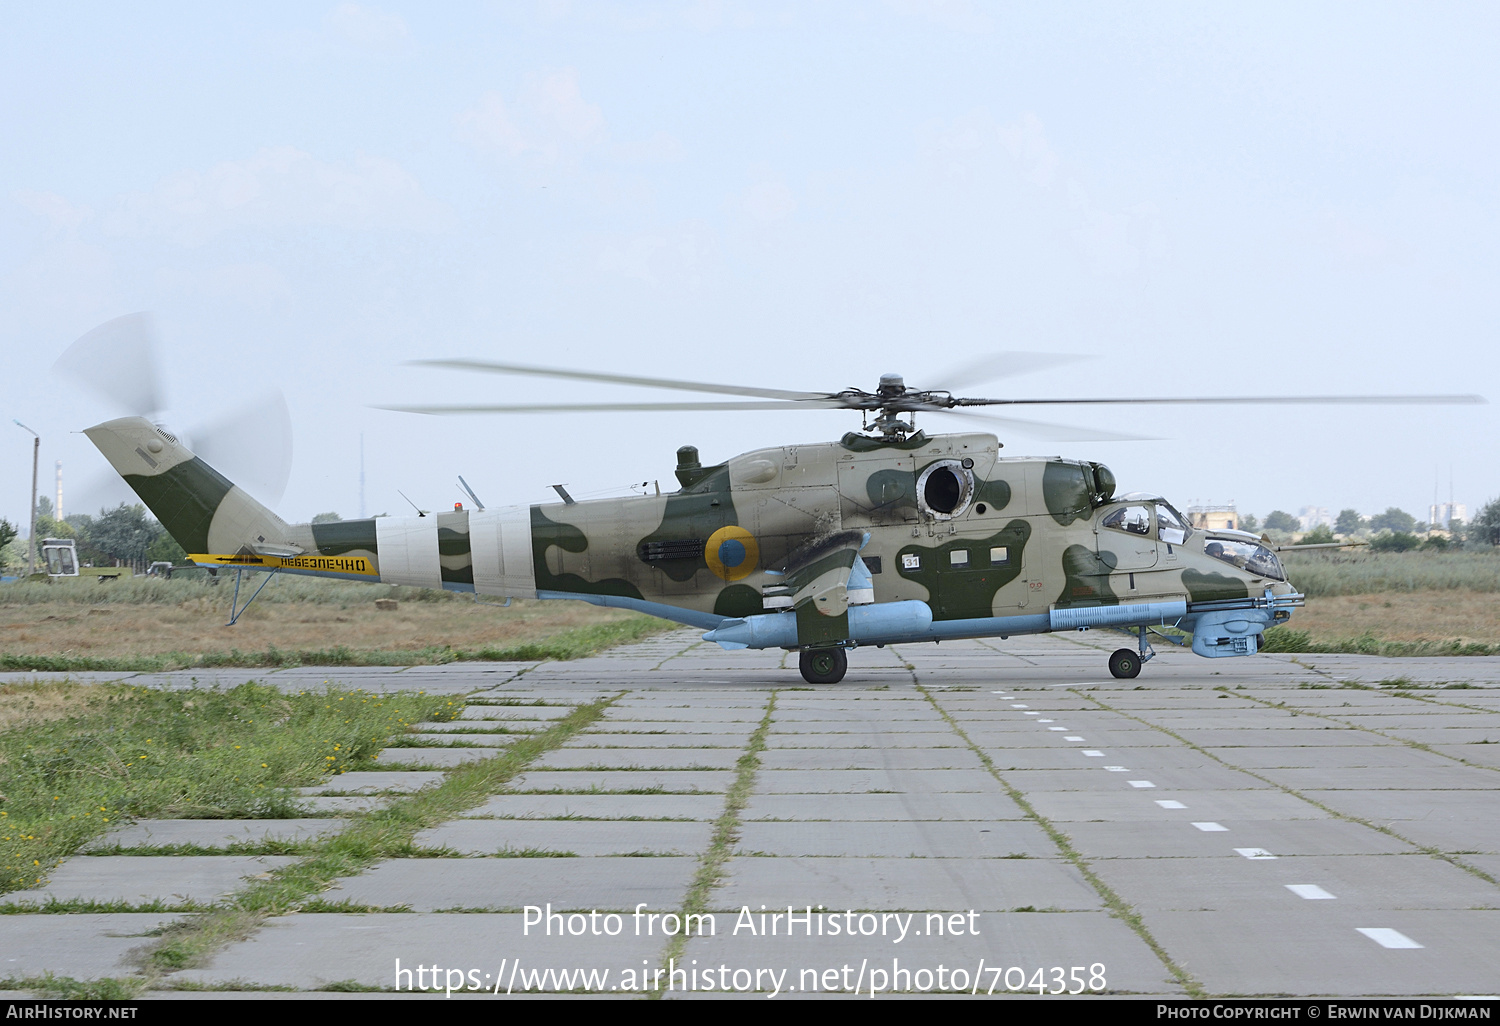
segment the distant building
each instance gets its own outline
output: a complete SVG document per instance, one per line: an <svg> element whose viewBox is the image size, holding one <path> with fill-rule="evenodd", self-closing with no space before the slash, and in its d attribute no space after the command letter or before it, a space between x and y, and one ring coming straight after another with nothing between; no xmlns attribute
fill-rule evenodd
<svg viewBox="0 0 1500 1026"><path fill-rule="evenodd" d="M1328 508L1308 506L1301 509L1298 517L1303 531L1310 531L1320 526L1333 527L1335 520Z"/></svg>
<svg viewBox="0 0 1500 1026"><path fill-rule="evenodd" d="M1429 506L1429 519L1428 524L1433 527L1438 527L1445 531L1449 530L1451 522L1456 519L1467 523L1466 504L1449 502Z"/></svg>
<svg viewBox="0 0 1500 1026"><path fill-rule="evenodd" d="M1234 504L1227 505L1209 505L1189 507L1186 512L1192 527L1206 529L1222 529L1235 530L1240 529L1241 520Z"/></svg>

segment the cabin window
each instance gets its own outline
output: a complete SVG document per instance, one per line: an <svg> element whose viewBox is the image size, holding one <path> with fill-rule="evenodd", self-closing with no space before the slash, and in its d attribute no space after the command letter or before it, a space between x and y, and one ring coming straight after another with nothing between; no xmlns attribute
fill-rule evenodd
<svg viewBox="0 0 1500 1026"><path fill-rule="evenodd" d="M868 570L871 575L879 575L882 571L881 556L862 556L863 560Z"/></svg>
<svg viewBox="0 0 1500 1026"><path fill-rule="evenodd" d="M991 565L1003 565L1008 564L1009 560L1008 553L1008 547L1004 546L997 546L990 549L990 561Z"/></svg>
<svg viewBox="0 0 1500 1026"><path fill-rule="evenodd" d="M1161 540L1169 544L1180 545L1184 543L1187 531L1187 526L1177 514L1168 506L1158 503L1156 507L1158 522L1158 533Z"/></svg>
<svg viewBox="0 0 1500 1026"><path fill-rule="evenodd" d="M1150 532L1150 511L1148 507L1136 505L1119 508L1108 514L1102 522L1102 526L1146 537Z"/></svg>
<svg viewBox="0 0 1500 1026"><path fill-rule="evenodd" d="M950 564L953 569L965 569L969 567L970 563L969 550L950 550Z"/></svg>

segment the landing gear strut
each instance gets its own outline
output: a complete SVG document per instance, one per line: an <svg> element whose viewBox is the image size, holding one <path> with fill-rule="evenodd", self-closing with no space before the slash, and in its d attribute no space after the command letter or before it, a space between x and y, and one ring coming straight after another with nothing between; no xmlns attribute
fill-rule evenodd
<svg viewBox="0 0 1500 1026"><path fill-rule="evenodd" d="M1155 653L1148 640L1148 628L1138 626L1138 653L1124 648L1115 651L1110 657L1108 663L1110 671L1114 677L1122 679L1132 679L1138 676L1144 663L1154 657Z"/></svg>
<svg viewBox="0 0 1500 1026"><path fill-rule="evenodd" d="M805 681L812 684L834 684L842 680L847 670L847 655L845 650L841 648L806 650L799 652L799 669Z"/></svg>

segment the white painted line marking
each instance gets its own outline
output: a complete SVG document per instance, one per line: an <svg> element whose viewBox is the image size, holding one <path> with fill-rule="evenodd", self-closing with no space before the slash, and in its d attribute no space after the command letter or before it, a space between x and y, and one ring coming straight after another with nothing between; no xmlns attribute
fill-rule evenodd
<svg viewBox="0 0 1500 1026"><path fill-rule="evenodd" d="M1114 766L1112 765L1103 767L1106 771L1113 772L1127 772L1127 768L1122 766Z"/></svg>
<svg viewBox="0 0 1500 1026"><path fill-rule="evenodd" d="M1157 787L1154 783L1148 780L1132 780L1127 782L1134 788L1144 789Z"/></svg>
<svg viewBox="0 0 1500 1026"><path fill-rule="evenodd" d="M1015 703L1010 706L1014 709L1026 709L1030 707L1025 704L1019 703Z"/></svg>
<svg viewBox="0 0 1500 1026"><path fill-rule="evenodd" d="M1104 753L1102 751L1094 750L1083 750L1082 754L1088 757L1103 757Z"/></svg>
<svg viewBox="0 0 1500 1026"><path fill-rule="evenodd" d="M1416 949L1425 947L1398 931L1388 928L1357 928L1358 932L1373 940L1385 948L1392 949Z"/></svg>
<svg viewBox="0 0 1500 1026"><path fill-rule="evenodd" d="M1049 687L1075 687L1096 686L1117 685L1118 681L1105 682L1101 681L1097 682L1088 682L1066 683L1049 685Z"/></svg>
<svg viewBox="0 0 1500 1026"><path fill-rule="evenodd" d="M1188 807L1179 801L1173 800L1155 800L1157 805L1164 809L1184 809Z"/></svg>
<svg viewBox="0 0 1500 1026"><path fill-rule="evenodd" d="M1033 716L1040 716L1040 712L1029 711L1024 713L1024 715Z"/></svg>
<svg viewBox="0 0 1500 1026"><path fill-rule="evenodd" d="M1227 832L1228 828L1216 822L1193 822L1193 826L1201 831L1208 832Z"/></svg>
<svg viewBox="0 0 1500 1026"><path fill-rule="evenodd" d="M1279 857L1262 848L1235 848L1234 850L1239 854L1248 859L1255 860L1273 860Z"/></svg>
<svg viewBox="0 0 1500 1026"><path fill-rule="evenodd" d="M1004 699L1009 699L1014 696L1008 695L1001 691L992 691L991 694L997 695Z"/></svg>
<svg viewBox="0 0 1500 1026"><path fill-rule="evenodd" d="M1053 726L1048 728L1049 731L1054 732L1065 732L1068 728L1060 726Z"/></svg>
<svg viewBox="0 0 1500 1026"><path fill-rule="evenodd" d="M1317 885L1309 884L1286 884L1288 889L1301 898L1311 900L1326 900L1335 899L1336 896Z"/></svg>
<svg viewBox="0 0 1500 1026"><path fill-rule="evenodd" d="M1065 736L1064 740L1071 742L1081 742L1085 740L1082 736L1071 735ZM1059 729L1067 729L1065 728L1056 728Z"/></svg>
<svg viewBox="0 0 1500 1026"><path fill-rule="evenodd" d="M1052 719L1041 719L1037 721L1040 723L1053 723L1056 721Z"/></svg>

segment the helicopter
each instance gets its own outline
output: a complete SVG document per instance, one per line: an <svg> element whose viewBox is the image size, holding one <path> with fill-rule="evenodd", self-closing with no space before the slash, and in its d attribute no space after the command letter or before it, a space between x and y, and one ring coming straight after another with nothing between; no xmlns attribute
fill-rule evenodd
<svg viewBox="0 0 1500 1026"><path fill-rule="evenodd" d="M428 415L648 410L843 409L862 413L862 428L835 441L761 448L706 466L692 444L676 450L675 492L576 501L559 485L559 502L486 509L471 492L476 509L312 524L288 524L146 416L121 417L84 431L196 564L454 590L504 598L567 599L640 612L692 627L725 649L782 649L798 652L801 676L811 684L837 684L859 647L1110 628L1134 635L1135 644L1111 653L1107 667L1115 678L1132 679L1153 656L1152 635L1186 645L1205 658L1252 656L1264 647L1264 633L1304 604L1269 540L1246 532L1197 528L1165 497L1144 491L1116 495L1116 479L1105 464L1077 459L1003 456L997 436L978 432L930 434L914 425L919 412L972 412L976 407L1124 403L1483 403L1474 395L1019 399L965 398L944 389L910 389L900 374L884 374L873 391L804 392L469 360L429 360L428 366L744 396L746 401L383 407ZM1057 359L1037 354L999 354L987 366L1029 369Z"/></svg>

